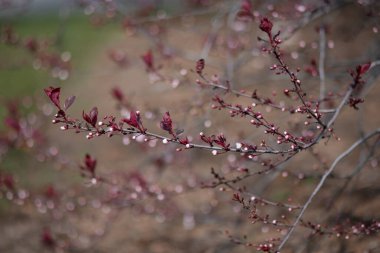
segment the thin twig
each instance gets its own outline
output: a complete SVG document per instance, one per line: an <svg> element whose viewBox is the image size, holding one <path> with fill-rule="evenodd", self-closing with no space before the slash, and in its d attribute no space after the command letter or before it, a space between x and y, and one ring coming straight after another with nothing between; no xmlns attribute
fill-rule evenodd
<svg viewBox="0 0 380 253"><path fill-rule="evenodd" d="M174 138L161 135L147 131L143 132L140 130L132 128L123 128L119 130L112 130L109 126L105 129L101 128L97 128L87 125L84 127L82 122L71 121L67 120L69 121L60 122L65 124L66 128L63 130L74 129L81 132L87 132L92 134L92 136L96 136L97 134L101 133L101 135L110 134L115 135L119 134L124 135L132 135L136 137L142 135L149 137L147 140L158 139L170 143L168 142L179 144L182 146L189 146L185 148L188 149L195 148L214 151L218 151L219 153L230 152L234 152L242 154L283 154L292 153L296 152L292 149L282 150L262 149L248 150L236 148L231 148L225 149L225 148L213 145L205 145L193 143L189 143L186 145L182 144L178 138Z"/></svg>

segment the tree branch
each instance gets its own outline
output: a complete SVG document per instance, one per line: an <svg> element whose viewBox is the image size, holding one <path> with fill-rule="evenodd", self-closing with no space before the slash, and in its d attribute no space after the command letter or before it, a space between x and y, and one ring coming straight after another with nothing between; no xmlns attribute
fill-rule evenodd
<svg viewBox="0 0 380 253"><path fill-rule="evenodd" d="M338 156L327 171L324 173L320 181L304 205L296 219L291 228L286 235L279 246L277 252L281 252L280 251L284 246L294 231L296 227L300 221L306 210L311 203L315 196L316 196L323 186L325 182L329 176L333 171L338 163L346 157L356 148L361 144L365 142L370 138L380 133L380 128L379 128L367 135L357 141L345 151Z"/></svg>

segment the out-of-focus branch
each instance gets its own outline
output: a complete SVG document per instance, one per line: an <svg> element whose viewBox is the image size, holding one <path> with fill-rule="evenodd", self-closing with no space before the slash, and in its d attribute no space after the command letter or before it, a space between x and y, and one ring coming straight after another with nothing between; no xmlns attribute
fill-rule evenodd
<svg viewBox="0 0 380 253"><path fill-rule="evenodd" d="M320 96L319 98L322 102L325 97L326 90L325 77L325 68L326 48L326 34L325 27L322 25L319 29L319 64L318 69L320 81Z"/></svg>
<svg viewBox="0 0 380 253"><path fill-rule="evenodd" d="M221 11L219 11L213 19L212 23L211 24L211 30L208 35L206 41L203 46L200 56L200 58L207 59L210 52L215 42L216 37L223 25L223 19L225 15L225 11L223 10Z"/></svg>
<svg viewBox="0 0 380 253"><path fill-rule="evenodd" d="M379 134L380 132L380 128L379 128L369 134L358 140L351 146L337 157L330 167L323 175L317 186L315 188L304 205L292 226L282 241L278 248L278 252L282 249L296 228L296 227L302 218L306 210L311 203L314 198L322 188L326 180L336 167L338 163L346 157L351 154L351 152L357 148L360 145L365 142L372 137Z"/></svg>

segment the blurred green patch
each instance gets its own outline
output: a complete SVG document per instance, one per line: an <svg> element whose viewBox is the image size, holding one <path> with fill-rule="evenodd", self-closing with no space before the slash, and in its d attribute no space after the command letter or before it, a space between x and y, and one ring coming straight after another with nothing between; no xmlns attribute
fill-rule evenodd
<svg viewBox="0 0 380 253"><path fill-rule="evenodd" d="M54 42L51 48L52 51L59 52L70 52L71 57L72 74L82 72L96 48L109 38L113 34L120 32L120 26L113 24L109 24L95 28L90 22L88 17L76 15L65 18L61 18L57 16L35 16L0 20L1 28L8 25L12 26L14 30L23 40L32 37L38 39L47 39ZM60 85L61 81L52 78L48 70L35 70L33 67L33 56L25 49L7 45L0 43L0 101L32 95L41 93L43 87L50 85ZM0 106L0 119L4 118L4 108ZM64 82L66 85L70 84L70 78Z"/></svg>

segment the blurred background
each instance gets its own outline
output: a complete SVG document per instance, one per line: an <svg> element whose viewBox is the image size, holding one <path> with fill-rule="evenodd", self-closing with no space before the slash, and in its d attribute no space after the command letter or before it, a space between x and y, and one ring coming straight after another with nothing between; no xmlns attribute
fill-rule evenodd
<svg viewBox="0 0 380 253"><path fill-rule="evenodd" d="M232 144L246 140L257 144L263 139L276 146L276 139L263 135L263 130L251 126L248 119L230 117L228 111L211 109L213 95L219 95L232 104L252 105L252 100L196 85L195 61L203 57L206 61L205 74L211 78L230 81L233 89L251 92L257 90L260 95L290 106L298 104L284 97L283 89L291 84L286 76L273 74L268 68L274 64L274 59L263 51L258 36L264 36L257 27L260 16L269 16L277 29L282 31L284 56L291 68L300 68L299 75L309 95L318 97L320 90L320 65L324 63L326 91L332 98L326 108L334 108L351 81L349 71L360 64L371 62L376 63L367 76L362 95L365 99L359 111L346 107L334 128L336 135L309 152L302 153L271 174L250 178L235 185L253 193L247 198L258 196L279 203L302 205L325 170L337 156L357 139L380 125L378 114L379 96L378 78L380 10L378 1L261 1L250 1L253 18L240 13L247 1L173 0L108 1L104 0L0 0L0 234L0 252L239 252L256 251L256 245L284 235L284 231L266 224L252 224L249 213L232 200L233 191L222 186L203 188L214 181L211 168L227 178L239 177L239 167L258 172L266 168L265 161L283 159L279 157L266 157L250 160L230 153L212 156L210 152L199 150L177 151L178 146L126 136L101 137L87 140L84 133L65 132L50 122L56 112L42 90L48 86L61 87L61 100L75 94L76 100L69 112L72 117L81 119L82 111L88 112L94 106L98 106L100 119L106 116L126 117L134 110L141 110L145 127L164 135L158 124L164 112L170 111L175 126L197 142L200 131L208 135L224 133ZM334 234L356 224L378 220L379 173L377 143L370 142L344 162L305 216L305 220L322 224L335 235L320 236L304 228L300 228L289 243L289 252L380 252L378 235L338 237ZM274 111L267 105L259 108L272 121L277 122L281 128L307 135L303 117ZM96 183L81 175L80 167L87 153L97 160L97 174L109 179L110 184ZM289 223L294 217L292 212L284 208L262 205L261 212ZM361 163L365 164L356 178L347 180L343 177ZM149 54L150 49L153 55L154 71L141 58ZM322 47L325 55L321 62Z"/></svg>

